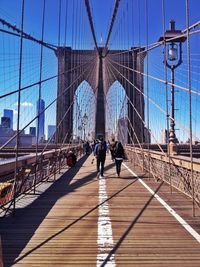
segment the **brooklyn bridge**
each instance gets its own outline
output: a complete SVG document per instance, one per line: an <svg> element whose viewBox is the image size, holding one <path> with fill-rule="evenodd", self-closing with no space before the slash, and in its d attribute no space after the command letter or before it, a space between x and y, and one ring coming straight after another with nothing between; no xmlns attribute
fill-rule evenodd
<svg viewBox="0 0 200 267"><path fill-rule="evenodd" d="M199 85L200 63L200 31L199 2L190 0L153 0L104 0L100 1L88 0L39 0L35 1L19 0L8 1L1 0L0 11L0 202L0 266L92 266L191 267L200 266L200 93ZM104 139L107 146L104 174L99 176L95 149L95 144ZM112 143L120 142L125 150L120 175L116 169L118 157L112 155ZM71 154L76 158L75 164L68 163Z"/></svg>

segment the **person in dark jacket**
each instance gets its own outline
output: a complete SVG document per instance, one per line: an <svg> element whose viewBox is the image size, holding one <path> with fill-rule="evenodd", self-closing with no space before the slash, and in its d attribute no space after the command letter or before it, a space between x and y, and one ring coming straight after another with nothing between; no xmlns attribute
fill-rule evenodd
<svg viewBox="0 0 200 267"><path fill-rule="evenodd" d="M100 176L98 177L103 178L105 160L106 158L107 145L105 141L102 139L104 138L100 138L100 142L96 144L94 151L94 156L96 156L97 164L97 176Z"/></svg>
<svg viewBox="0 0 200 267"><path fill-rule="evenodd" d="M123 160L125 157L124 149L121 143L121 142L118 141L115 146L114 153L115 162L116 166L116 171L119 178L120 176L121 169L121 165L123 161Z"/></svg>
<svg viewBox="0 0 200 267"><path fill-rule="evenodd" d="M116 142L114 138L113 138L110 143L109 147L111 154L111 160L115 161L114 160L114 150L117 142Z"/></svg>

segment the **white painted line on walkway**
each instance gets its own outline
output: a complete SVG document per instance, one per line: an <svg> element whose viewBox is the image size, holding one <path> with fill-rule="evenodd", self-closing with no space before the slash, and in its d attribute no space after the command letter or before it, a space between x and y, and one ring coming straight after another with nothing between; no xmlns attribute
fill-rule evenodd
<svg viewBox="0 0 200 267"><path fill-rule="evenodd" d="M104 262L107 258L111 250L113 249L114 245L112 234L112 224L109 215L109 210L108 203L106 202L102 204L101 203L105 201L108 197L107 198L106 187L106 182L104 176L103 178L99 178L99 202L100 206L99 207L98 228L98 237L97 241L98 245L97 266L98 267L102 266L103 262L105 264L104 266L109 267L114 267L116 266L114 256L114 254L111 255L106 263L105 263Z"/></svg>
<svg viewBox="0 0 200 267"><path fill-rule="evenodd" d="M174 216L174 218L190 233L200 244L200 236L187 222L172 209L163 199L156 194L155 193L148 185L133 172L127 165L123 163L123 164L129 171L133 176L138 178L138 180L153 196L167 209L170 214Z"/></svg>

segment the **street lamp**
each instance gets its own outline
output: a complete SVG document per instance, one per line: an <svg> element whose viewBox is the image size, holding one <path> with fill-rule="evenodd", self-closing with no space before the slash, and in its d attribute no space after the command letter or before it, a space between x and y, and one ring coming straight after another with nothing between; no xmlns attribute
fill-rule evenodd
<svg viewBox="0 0 200 267"><path fill-rule="evenodd" d="M85 114L87 113L85 113L82 119L82 124L84 132L84 142L85 140L85 127L87 123L88 119L88 116Z"/></svg>
<svg viewBox="0 0 200 267"><path fill-rule="evenodd" d="M166 48L167 55L165 55L164 62L163 62L171 71L171 102L170 119L170 123L169 142L169 146L168 150L170 154L177 154L177 145L176 147L177 139L175 133L175 124L174 117L175 119L174 113L175 109L174 86L174 71L177 67L181 65L182 61L182 44L186 39L187 38L183 35L181 30L176 30L175 27L175 21L171 19L170 24L170 30L166 30L164 36L160 37L159 40L167 43L167 50Z"/></svg>

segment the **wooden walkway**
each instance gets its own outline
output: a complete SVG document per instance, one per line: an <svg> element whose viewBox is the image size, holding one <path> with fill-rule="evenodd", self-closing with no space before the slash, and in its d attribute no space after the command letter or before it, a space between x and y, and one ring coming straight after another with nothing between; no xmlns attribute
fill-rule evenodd
<svg viewBox="0 0 200 267"><path fill-rule="evenodd" d="M105 179L96 178L95 163L91 164L92 156L79 163L75 168L71 169L55 182L48 187L42 195L39 187L37 199L27 205L28 196L21 200L16 215L1 220L0 225L2 241L4 266L25 266L29 267L36 266L107 266L112 267L116 266L165 267L187 267L200 266L200 244L143 185L138 178L135 178L123 165L121 177L117 178L113 162L110 161L110 155L107 155ZM171 193L167 185L149 178L137 168L126 163L145 183L163 199L200 234L200 216L192 217L192 211L191 202L184 196L176 192ZM22 207L25 203L27 207Z"/></svg>

